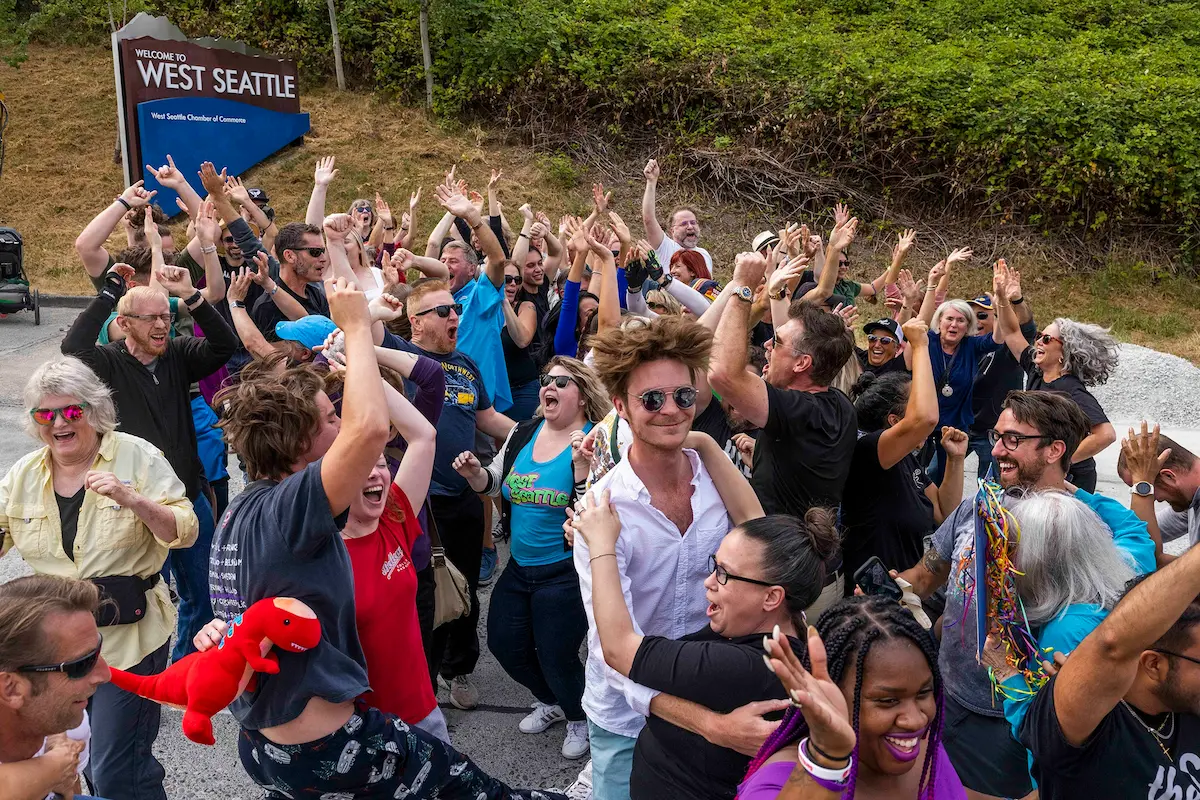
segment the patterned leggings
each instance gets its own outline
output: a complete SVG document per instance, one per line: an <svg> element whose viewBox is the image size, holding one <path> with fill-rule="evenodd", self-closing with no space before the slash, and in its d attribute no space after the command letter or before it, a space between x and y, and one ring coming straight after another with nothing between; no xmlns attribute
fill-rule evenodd
<svg viewBox="0 0 1200 800"><path fill-rule="evenodd" d="M446 800L566 800L560 793L534 790L515 790L482 772L474 763L447 744L374 708L359 708L343 727L323 739L300 745L277 745L253 731L242 730L238 741L241 761L251 778L267 790L267 798L338 800L365 798L422 800L435 797Z"/></svg>

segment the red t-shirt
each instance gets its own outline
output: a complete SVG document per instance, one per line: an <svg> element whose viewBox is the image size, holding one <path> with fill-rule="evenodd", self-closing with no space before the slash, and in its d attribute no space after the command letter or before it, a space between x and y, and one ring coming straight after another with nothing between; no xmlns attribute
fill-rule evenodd
<svg viewBox="0 0 1200 800"><path fill-rule="evenodd" d="M417 516L404 493L393 483L389 490L389 503L374 534L344 540L351 558L354 577L356 620L360 641L366 657L368 677L372 690L361 697L369 705L398 716L407 723L414 724L428 716L436 706L436 697L431 684L423 647L416 606L417 576L410 556L412 545L421 532ZM396 522L393 515L397 509L405 521Z"/></svg>

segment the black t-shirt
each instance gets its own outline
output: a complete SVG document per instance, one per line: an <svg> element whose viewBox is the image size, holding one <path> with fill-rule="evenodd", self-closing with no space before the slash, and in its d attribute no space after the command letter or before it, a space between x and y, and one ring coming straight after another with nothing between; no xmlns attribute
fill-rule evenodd
<svg viewBox="0 0 1200 800"><path fill-rule="evenodd" d="M786 697L782 683L764 666L763 633L732 639L723 639L708 627L677 640L649 635L642 640L628 677L638 684L697 703L719 713L727 713L750 702ZM650 716L635 745L629 795L634 800L656 800L669 797L690 798L733 798L750 761L749 757L713 744L658 717ZM803 653L806 644L789 637L794 652Z"/></svg>
<svg viewBox="0 0 1200 800"><path fill-rule="evenodd" d="M60 519L60 525L63 548L68 557L74 562L74 545L77 535L78 519L87 488L83 487L74 495L70 497L65 497L55 493L55 497Z"/></svg>
<svg viewBox="0 0 1200 800"><path fill-rule="evenodd" d="M523 348L517 346L512 339L507 326L501 328L501 339L508 376L510 386L514 388L522 386L537 379L539 374L539 368L533 356L535 349L536 342L531 340L530 344Z"/></svg>
<svg viewBox="0 0 1200 800"><path fill-rule="evenodd" d="M857 436L857 420L854 407L844 393L834 387L820 393L776 388L768 384L768 420L759 436L751 482L767 514L785 513L800 517L812 506L837 507L841 501Z"/></svg>
<svg viewBox="0 0 1200 800"><path fill-rule="evenodd" d="M1096 800L1103 798L1162 800L1183 800L1200 797L1200 717L1187 714L1175 714L1173 734L1161 740L1170 758L1131 708L1119 703L1104 719L1082 747L1076 747L1066 741L1056 716L1053 692L1054 678L1032 699L1018 736L1033 755L1032 775L1037 782L1042 800ZM1164 733L1171 732L1172 722L1164 718L1144 718L1145 723L1156 729L1165 722Z"/></svg>
<svg viewBox="0 0 1200 800"><path fill-rule="evenodd" d="M229 622L259 600L274 597L294 597L311 607L321 624L321 643L303 654L275 648L280 668L278 675L257 674L257 690L244 692L229 708L242 727L251 731L281 725L298 717L311 697L320 697L332 703L349 702L369 690L365 659L356 626L352 564L340 533L349 512L333 516L321 479L321 460L279 482L255 481L231 502L215 532L210 554L209 585L215 615Z"/></svg>
<svg viewBox="0 0 1200 800"><path fill-rule="evenodd" d="M274 328L278 322L288 320L269 295L263 293L253 307L251 317L259 331L270 341L279 341ZM323 284L310 282L305 285L305 296L298 296L280 279L277 284L279 291L287 292L303 307L308 315L331 316Z"/></svg>
<svg viewBox="0 0 1200 800"><path fill-rule="evenodd" d="M916 565L924 551L924 538L936 529L933 505L924 491L932 482L914 455L910 453L889 469L882 469L877 451L883 430L863 434L856 442L849 476L843 493L842 520L846 530L842 545L844 567L848 593L853 591L853 573L872 556L878 556L887 567L902 571Z"/></svg>
<svg viewBox="0 0 1200 800"><path fill-rule="evenodd" d="M733 442L734 432L727 415L718 400L714 397L702 413L696 416L693 421L692 430L706 433L721 446L734 464L740 469L748 480L752 474L751 465L744 462L740 452ZM758 428L743 431L756 440L760 432Z"/></svg>
<svg viewBox="0 0 1200 800"><path fill-rule="evenodd" d="M985 354L981 357L973 386L972 401L974 417L969 433L976 436L983 436L996 425L1008 392L1023 389L1025 373L1021 366L1008 348L1002 346L996 350ZM1036 324L1032 321L1021 326L1021 332L1028 342L1037 332Z"/></svg>
<svg viewBox="0 0 1200 800"><path fill-rule="evenodd" d="M878 366L873 366L869 364L868 351L859 347L855 347L855 353L864 372L871 372L880 376L894 372L903 372L907 373L911 372L906 365L903 355L898 355Z"/></svg>
<svg viewBox="0 0 1200 800"><path fill-rule="evenodd" d="M1110 421L1099 403L1078 377L1068 373L1062 375L1054 381L1046 382L1042 372L1033 362L1035 348L1031 345L1022 353L1020 364L1028 377L1026 388L1029 391L1047 391L1065 394L1075 402L1087 417L1093 427ZM1096 473L1096 466L1093 457L1072 465L1072 474L1077 477L1083 474Z"/></svg>

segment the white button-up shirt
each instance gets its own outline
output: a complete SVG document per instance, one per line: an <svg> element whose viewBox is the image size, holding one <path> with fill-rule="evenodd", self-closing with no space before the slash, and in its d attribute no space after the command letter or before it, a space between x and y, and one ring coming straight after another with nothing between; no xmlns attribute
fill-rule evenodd
<svg viewBox="0 0 1200 800"><path fill-rule="evenodd" d="M707 603L703 582L708 574L708 558L733 526L710 475L694 450L683 450L692 465L693 477L690 484L693 521L682 537L676 525L651 504L651 495L625 458L590 488L597 498L606 488L623 525L615 548L623 595L638 634L677 638L700 630L707 622ZM575 539L574 558L589 626L584 709L590 721L608 732L635 738L644 726L650 702L659 693L633 682L605 664L593 613L590 550L581 537Z"/></svg>

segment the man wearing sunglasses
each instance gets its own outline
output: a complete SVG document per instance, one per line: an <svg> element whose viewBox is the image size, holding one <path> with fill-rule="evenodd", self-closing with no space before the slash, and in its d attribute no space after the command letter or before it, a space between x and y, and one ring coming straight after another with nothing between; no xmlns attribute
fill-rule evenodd
<svg viewBox="0 0 1200 800"><path fill-rule="evenodd" d="M89 699L110 677L109 668L100 654L100 635L94 618L100 601L97 587L90 582L44 575L19 578L0 586L0 653L0 798L28 798L81 797L78 776L87 767L89 730L86 711Z"/></svg>
<svg viewBox="0 0 1200 800"><path fill-rule="evenodd" d="M1068 492L1091 508L1124 544L1121 549L1154 552L1154 545L1143 522L1116 500L1075 489L1066 482L1073 453L1090 428L1087 418L1071 398L1053 392L1010 392L994 429L989 431L1001 486L1013 490L1054 490ZM952 635L943 635L940 651L948 729L954 732L944 738L946 749L963 785L986 797L1025 797L1032 789L1027 770L1027 751L1012 735L1001 706L993 702L992 686L987 669L978 664L975 626L963 625ZM963 501L934 534L932 545L919 564L900 574L923 599L942 586L946 588L945 619L963 619L969 599L963 589L962 568L973 563L970 555L975 533L975 499L973 495ZM1021 566L1028 571L1033 565L1027 562Z"/></svg>

